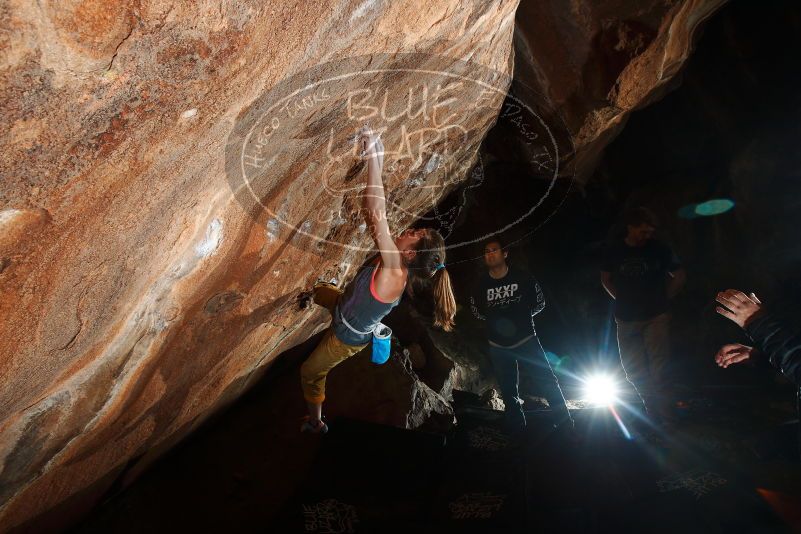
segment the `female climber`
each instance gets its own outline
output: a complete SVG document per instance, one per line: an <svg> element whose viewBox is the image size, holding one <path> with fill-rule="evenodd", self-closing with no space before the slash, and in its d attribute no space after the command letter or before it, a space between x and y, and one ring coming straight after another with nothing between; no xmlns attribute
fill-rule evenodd
<svg viewBox="0 0 801 534"><path fill-rule="evenodd" d="M322 420L322 404L325 398L325 386L327 374L336 365L360 351L372 341L375 359L376 342L373 336L381 321L399 302L410 276L433 280L432 292L435 300L434 325L448 332L453 328L456 305L449 276L444 266L445 254L444 240L440 233L430 228L408 229L393 239L387 220L385 195L382 180L384 147L379 137L366 127L360 133L359 143L368 168L367 184L363 194L363 214L379 253L375 260L366 264L358 273L343 293L333 286L323 284L315 287L314 301L332 309L332 323L319 344L301 367L301 381L303 394L308 406L309 416L300 429L304 432L325 433L329 428Z"/></svg>

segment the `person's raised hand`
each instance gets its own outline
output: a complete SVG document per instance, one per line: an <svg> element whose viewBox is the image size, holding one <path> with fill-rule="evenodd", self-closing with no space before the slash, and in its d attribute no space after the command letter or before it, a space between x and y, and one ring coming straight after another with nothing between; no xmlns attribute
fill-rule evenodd
<svg viewBox="0 0 801 534"><path fill-rule="evenodd" d="M716 300L721 305L716 308L717 312L731 320L741 327L745 327L752 320L762 312L761 302L754 293L747 295L740 291L732 289L717 293Z"/></svg>
<svg viewBox="0 0 801 534"><path fill-rule="evenodd" d="M720 367L725 368L733 364L748 360L752 357L754 351L753 347L746 346L741 344L728 344L721 347L715 355L715 361Z"/></svg>
<svg viewBox="0 0 801 534"><path fill-rule="evenodd" d="M367 156L370 145L370 137L371 131L370 126L366 124L358 130L356 134L356 138L358 143L359 151L359 157L364 158Z"/></svg>
<svg viewBox="0 0 801 534"><path fill-rule="evenodd" d="M380 171L384 169L383 168L385 149L383 143L380 137L381 136L377 136L373 144L377 159Z"/></svg>
<svg viewBox="0 0 801 534"><path fill-rule="evenodd" d="M384 147L380 138L380 134L373 131L369 125L365 125L360 129L358 133L361 152L361 156L367 159L374 157L378 157L380 163L383 159Z"/></svg>

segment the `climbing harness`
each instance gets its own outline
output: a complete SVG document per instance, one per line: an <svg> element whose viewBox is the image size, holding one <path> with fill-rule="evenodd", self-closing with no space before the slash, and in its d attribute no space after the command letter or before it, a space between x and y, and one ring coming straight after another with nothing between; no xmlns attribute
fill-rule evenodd
<svg viewBox="0 0 801 534"><path fill-rule="evenodd" d="M389 358L391 354L391 341L392 329L380 322L371 330L367 331L359 331L349 324L337 307L336 313L340 321L351 331L359 335L365 335L372 334L371 361L377 364L384 364Z"/></svg>

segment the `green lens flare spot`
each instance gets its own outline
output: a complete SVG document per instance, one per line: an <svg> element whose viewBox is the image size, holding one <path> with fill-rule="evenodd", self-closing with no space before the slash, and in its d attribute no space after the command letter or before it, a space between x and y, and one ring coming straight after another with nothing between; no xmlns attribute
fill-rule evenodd
<svg viewBox="0 0 801 534"><path fill-rule="evenodd" d="M731 210L734 206L734 202L728 199L714 199L698 204L695 208L695 213L702 216L712 216L721 214Z"/></svg>

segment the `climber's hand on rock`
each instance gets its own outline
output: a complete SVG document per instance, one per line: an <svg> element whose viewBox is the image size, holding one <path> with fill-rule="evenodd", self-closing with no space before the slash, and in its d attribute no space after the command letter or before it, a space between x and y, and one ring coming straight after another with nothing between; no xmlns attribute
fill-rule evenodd
<svg viewBox="0 0 801 534"><path fill-rule="evenodd" d="M369 125L365 125L359 130L358 135L361 151L361 156L365 158L371 157L375 151L375 140L377 136Z"/></svg>
<svg viewBox="0 0 801 534"><path fill-rule="evenodd" d="M741 344L728 344L721 347L715 356L715 360L718 365L723 368L726 368L731 365L737 363L750 359L752 356L754 351L753 347L746 346Z"/></svg>
<svg viewBox="0 0 801 534"><path fill-rule="evenodd" d="M384 145L380 138L380 134L375 133L369 126L365 126L360 131L360 138L361 156L369 161L374 158L379 165L379 169L383 169L384 151Z"/></svg>
<svg viewBox="0 0 801 534"><path fill-rule="evenodd" d="M716 299L722 306L718 306L715 311L728 318L743 328L748 324L762 312L761 303L754 293L747 295L740 291L731 289L718 293Z"/></svg>

